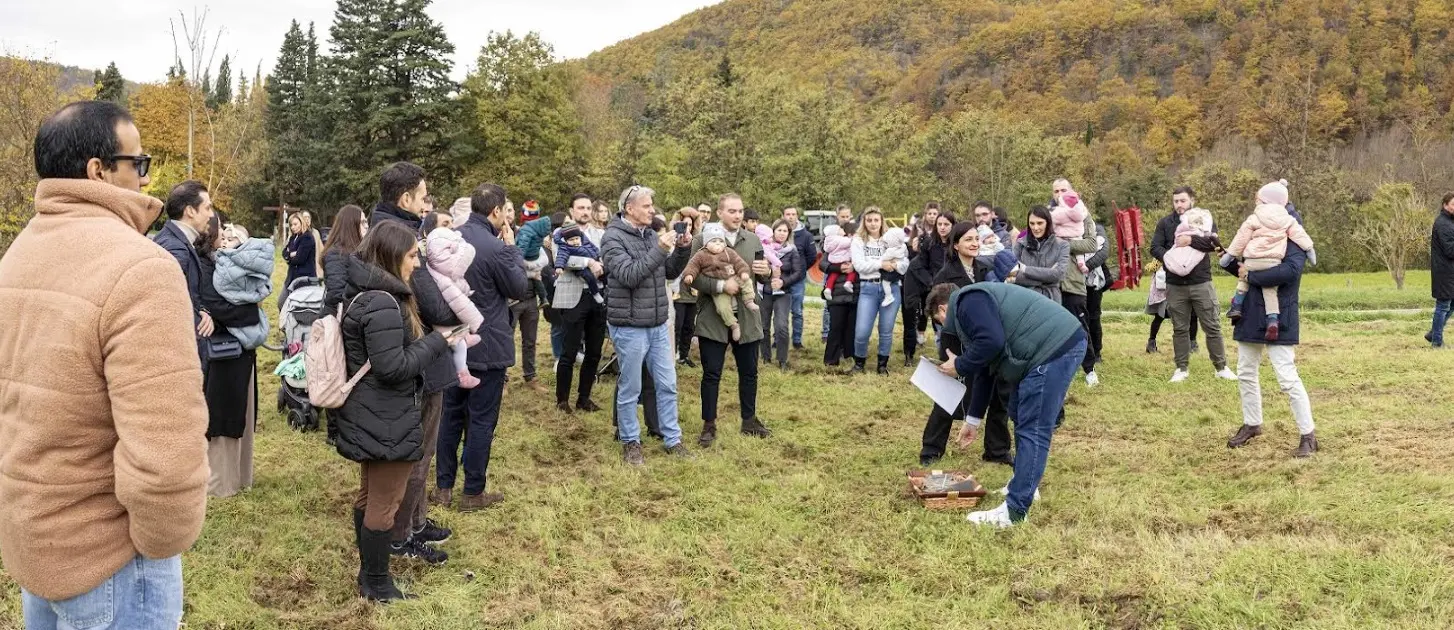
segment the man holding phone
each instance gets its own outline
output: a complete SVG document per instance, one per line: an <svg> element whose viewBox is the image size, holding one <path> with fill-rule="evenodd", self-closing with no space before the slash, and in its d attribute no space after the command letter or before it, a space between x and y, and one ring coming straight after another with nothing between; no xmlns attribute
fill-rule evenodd
<svg viewBox="0 0 1454 630"><path fill-rule="evenodd" d="M756 418L756 407L759 343L763 336L761 312L740 307L738 315L741 332L739 340L733 341L729 328L713 308L701 308L697 312L696 325L703 370L701 386L703 429L698 441L700 447L709 447L715 442L718 396L727 350L731 347L739 375L739 399L742 421L741 434L767 438L771 432ZM770 281L771 271L765 260L761 242L756 235L744 229L744 208L742 198L733 192L721 196L718 209L722 227L727 231L727 244L745 260L750 260L755 281L763 285ZM721 294L737 295L742 289L735 279L717 280L703 276L695 278L692 285L703 297ZM692 242L692 254L704 247L703 236L698 235Z"/></svg>

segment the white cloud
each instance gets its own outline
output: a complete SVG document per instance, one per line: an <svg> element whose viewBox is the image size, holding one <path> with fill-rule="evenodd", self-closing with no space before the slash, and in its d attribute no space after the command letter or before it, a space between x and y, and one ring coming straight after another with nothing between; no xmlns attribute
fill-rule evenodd
<svg viewBox="0 0 1454 630"><path fill-rule="evenodd" d="M333 0L259 0L219 2L207 4L171 0L122 3L81 0L65 3L34 0L0 0L0 51L46 56L61 64L99 69L114 61L126 79L142 82L163 80L174 55L168 19L176 20L179 11L208 10L207 31L223 28L216 59L230 53L235 75L244 69L250 75L260 62L264 74L270 72L290 20L314 23L321 43L326 42L335 4ZM491 31L539 32L561 58L581 57L617 42L665 25L716 0L490 0L435 0L427 12L442 25L456 48L454 77L462 78Z"/></svg>

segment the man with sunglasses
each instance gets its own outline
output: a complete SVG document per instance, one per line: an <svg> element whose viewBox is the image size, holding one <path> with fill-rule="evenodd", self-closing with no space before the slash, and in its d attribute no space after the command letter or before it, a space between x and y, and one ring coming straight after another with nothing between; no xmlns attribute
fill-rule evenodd
<svg viewBox="0 0 1454 630"><path fill-rule="evenodd" d="M195 249L199 236L207 230L214 213L209 191L200 181L188 180L173 187L164 206L168 221L152 239L175 258L183 271L192 302L198 341L198 350L205 371L206 366L205 341L214 331L214 324L209 314L202 307L200 297L201 275L201 264Z"/></svg>
<svg viewBox="0 0 1454 630"><path fill-rule="evenodd" d="M0 552L6 574L21 586L25 627L35 630L81 625L142 630L176 630L184 611L181 553L190 548L202 530L209 473L206 452L207 409L186 281L175 259L144 235L162 211L162 202L141 193L150 166L137 129L127 111L108 101L86 101L65 106L42 123L35 139L35 214L0 260L0 311L8 315L0 333L0 409L0 506Z"/></svg>

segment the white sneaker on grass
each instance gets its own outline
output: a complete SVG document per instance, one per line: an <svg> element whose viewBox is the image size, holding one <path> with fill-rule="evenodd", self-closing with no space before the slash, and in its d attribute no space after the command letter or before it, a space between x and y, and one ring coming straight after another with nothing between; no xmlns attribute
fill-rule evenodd
<svg viewBox="0 0 1454 630"><path fill-rule="evenodd" d="M1007 480L1007 484L999 490L999 494L1006 496L1008 495L1009 489L1008 487L1009 483ZM1037 488L1033 494L1033 501L1037 502L1041 500L1041 495Z"/></svg>
<svg viewBox="0 0 1454 630"><path fill-rule="evenodd" d="M1096 372L1092 371L1085 374L1085 379L1087 387L1093 388L1098 386L1099 382L1098 376Z"/></svg>
<svg viewBox="0 0 1454 630"><path fill-rule="evenodd" d="M1173 374L1169 382L1174 383L1179 383L1185 381L1189 377L1189 373L1187 370L1177 369Z"/></svg>
<svg viewBox="0 0 1454 630"><path fill-rule="evenodd" d="M1002 503L1001 505L990 510L974 512L969 513L966 518L972 524L989 526L1001 529L1011 528L1014 524L1010 519L1007 504Z"/></svg>
<svg viewBox="0 0 1454 630"><path fill-rule="evenodd" d="M1238 376L1227 367L1224 367L1215 374L1216 377L1225 380L1238 380Z"/></svg>

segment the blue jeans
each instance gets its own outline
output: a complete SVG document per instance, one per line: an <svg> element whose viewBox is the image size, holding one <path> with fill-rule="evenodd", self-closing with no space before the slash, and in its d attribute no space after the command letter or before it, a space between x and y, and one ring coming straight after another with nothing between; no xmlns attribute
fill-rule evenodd
<svg viewBox="0 0 1454 630"><path fill-rule="evenodd" d="M664 438L664 445L669 448L680 443L682 435L678 420L677 381L671 336L666 323L650 328L641 328L610 325L609 330L619 362L619 370L616 409L618 424L618 437L623 443L640 442L640 428L636 408L641 393L642 365L647 365L654 382L660 428Z"/></svg>
<svg viewBox="0 0 1454 630"><path fill-rule="evenodd" d="M801 346L804 326L804 306L806 286L806 279L788 287L791 297L791 316L792 322L791 337L793 346Z"/></svg>
<svg viewBox="0 0 1454 630"><path fill-rule="evenodd" d="M565 337L563 325L552 325L550 335L553 357L556 361L560 360L562 354Z"/></svg>
<svg viewBox="0 0 1454 630"><path fill-rule="evenodd" d="M885 294L881 282L876 279L862 282L856 313L854 355L858 358L867 358L869 338L874 326L875 317L877 317L878 339L878 356L889 356L892 351L894 322L902 305L901 286L898 282L892 285L893 303L887 306L880 306Z"/></svg>
<svg viewBox="0 0 1454 630"><path fill-rule="evenodd" d="M1439 346L1443 346L1443 334L1451 315L1451 310L1454 310L1454 300L1436 300L1436 305L1434 311L1431 330L1431 340L1434 345Z"/></svg>
<svg viewBox="0 0 1454 630"><path fill-rule="evenodd" d="M470 370L471 374L481 380L480 385L472 389L451 388L445 391L436 453L436 488L453 489L460 462L458 455L460 441L464 441L463 466L465 475L464 494L477 495L484 493L487 482L487 472L506 379L506 372L504 368L492 370Z"/></svg>
<svg viewBox="0 0 1454 630"><path fill-rule="evenodd" d="M177 630L183 614L183 588L181 556L155 560L138 555L104 582L88 592L66 600L54 601L43 599L23 590L23 613L27 630L95 629L138 630Z"/></svg>
<svg viewBox="0 0 1454 630"><path fill-rule="evenodd" d="M1010 399L1010 414L1014 421L1015 446L1014 475L1008 487L1007 505L1013 518L1017 519L1027 513L1045 470L1052 436L1069 387L1087 350L1087 343L1083 340L1062 355L1044 364L1033 367L1017 385Z"/></svg>

